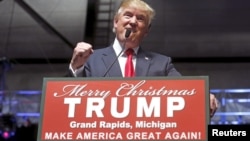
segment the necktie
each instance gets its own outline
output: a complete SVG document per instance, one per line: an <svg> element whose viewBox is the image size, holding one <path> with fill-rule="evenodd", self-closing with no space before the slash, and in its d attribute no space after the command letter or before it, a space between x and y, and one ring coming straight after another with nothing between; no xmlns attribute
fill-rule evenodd
<svg viewBox="0 0 250 141"><path fill-rule="evenodd" d="M127 59L125 67L125 77L133 77L134 75L134 68L132 60L133 56L134 50L130 48L131 49L127 49L125 53L126 53L127 57Z"/></svg>

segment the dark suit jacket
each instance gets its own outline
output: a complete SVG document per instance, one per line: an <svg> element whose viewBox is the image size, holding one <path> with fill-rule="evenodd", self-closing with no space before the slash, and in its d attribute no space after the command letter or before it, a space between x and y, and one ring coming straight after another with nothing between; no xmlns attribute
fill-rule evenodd
<svg viewBox="0 0 250 141"><path fill-rule="evenodd" d="M89 58L85 65L85 68L83 72L83 76L86 77L122 77L122 74L118 60L114 50L112 46L104 48L95 50L94 52ZM141 77L150 76L181 76L181 74L175 69L170 57L166 56L156 53L145 51L142 49L140 47L136 56L137 57L136 68L136 76L143 76ZM108 70L111 65L112 66L109 71ZM112 65L112 64L115 60L115 63Z"/></svg>

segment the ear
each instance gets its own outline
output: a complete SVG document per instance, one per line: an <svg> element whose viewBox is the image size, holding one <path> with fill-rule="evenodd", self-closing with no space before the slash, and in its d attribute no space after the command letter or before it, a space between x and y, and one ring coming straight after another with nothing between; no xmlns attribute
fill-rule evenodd
<svg viewBox="0 0 250 141"><path fill-rule="evenodd" d="M149 24L148 29L149 31L151 27L151 24Z"/></svg>
<svg viewBox="0 0 250 141"><path fill-rule="evenodd" d="M147 31L146 32L145 36L147 36L151 27L151 23L148 27Z"/></svg>
<svg viewBox="0 0 250 141"><path fill-rule="evenodd" d="M113 22L113 26L112 31L114 33L116 33L117 23L117 22L114 18Z"/></svg>
<svg viewBox="0 0 250 141"><path fill-rule="evenodd" d="M114 17L113 23L115 29L117 26L118 18L116 17Z"/></svg>

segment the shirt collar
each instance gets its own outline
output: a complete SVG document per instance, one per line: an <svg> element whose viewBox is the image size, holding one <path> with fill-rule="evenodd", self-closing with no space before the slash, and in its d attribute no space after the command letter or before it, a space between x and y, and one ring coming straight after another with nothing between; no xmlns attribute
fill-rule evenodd
<svg viewBox="0 0 250 141"><path fill-rule="evenodd" d="M113 48L117 56L118 56L120 52L121 52L123 48L119 42L117 38L115 38L113 46ZM135 48L133 48L135 54L137 54L139 47L139 46Z"/></svg>

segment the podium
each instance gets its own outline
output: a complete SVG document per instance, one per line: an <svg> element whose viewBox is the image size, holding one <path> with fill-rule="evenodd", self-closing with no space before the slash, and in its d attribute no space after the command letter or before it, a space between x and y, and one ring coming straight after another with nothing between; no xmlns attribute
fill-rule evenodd
<svg viewBox="0 0 250 141"><path fill-rule="evenodd" d="M209 97L208 76L183 76L181 77L147 77L125 78L44 78L42 98L41 102L40 117L37 140L40 141L50 141L55 140L59 141L91 140L99 140L103 141L118 140L179 140L192 140L207 141L207 126L209 123Z"/></svg>

